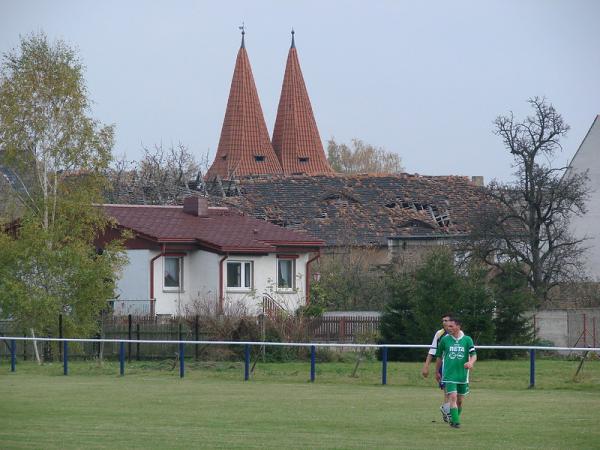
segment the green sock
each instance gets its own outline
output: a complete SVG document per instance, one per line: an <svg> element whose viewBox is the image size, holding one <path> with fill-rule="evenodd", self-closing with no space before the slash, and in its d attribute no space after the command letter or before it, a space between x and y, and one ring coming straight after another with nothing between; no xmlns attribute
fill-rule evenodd
<svg viewBox="0 0 600 450"><path fill-rule="evenodd" d="M459 413L458 408L450 408L451 420L452 423L457 424L460 422L459 417Z"/></svg>
<svg viewBox="0 0 600 450"><path fill-rule="evenodd" d="M458 407L458 413L459 419L462 412L462 407Z"/></svg>

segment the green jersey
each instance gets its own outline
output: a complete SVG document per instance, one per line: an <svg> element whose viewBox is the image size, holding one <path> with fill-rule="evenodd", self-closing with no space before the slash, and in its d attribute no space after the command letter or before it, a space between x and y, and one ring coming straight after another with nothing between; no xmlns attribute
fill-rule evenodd
<svg viewBox="0 0 600 450"><path fill-rule="evenodd" d="M469 370L463 366L469 359L469 355L476 353L473 341L471 337L467 336L461 331L458 339L449 334L443 337L437 346L436 357L443 357L442 376L442 382L449 382L463 384L469 382Z"/></svg>

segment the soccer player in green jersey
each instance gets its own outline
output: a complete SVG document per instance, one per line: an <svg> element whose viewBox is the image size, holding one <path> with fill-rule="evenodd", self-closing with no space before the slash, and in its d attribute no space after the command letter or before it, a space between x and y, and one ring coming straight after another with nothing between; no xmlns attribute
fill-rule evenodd
<svg viewBox="0 0 600 450"><path fill-rule="evenodd" d="M450 416L451 414L450 426L456 428L460 428L460 418L464 398L469 392L469 372L473 367L477 359L477 356L472 338L464 334L461 330L461 321L453 316L447 325L448 334L441 339L437 347L436 356L436 378L445 384L450 404ZM442 376L439 375L439 368L442 367Z"/></svg>

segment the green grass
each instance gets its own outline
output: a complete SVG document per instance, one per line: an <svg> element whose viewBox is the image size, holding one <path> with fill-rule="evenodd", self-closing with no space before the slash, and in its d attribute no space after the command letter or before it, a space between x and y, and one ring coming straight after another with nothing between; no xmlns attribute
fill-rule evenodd
<svg viewBox="0 0 600 450"><path fill-rule="evenodd" d="M137 362L126 365L126 377L118 377L118 363L72 362L69 377L62 376L62 365L57 363L41 366L19 361L16 373L11 373L4 359L0 368L0 448L374 448L600 448L600 431L598 415L600 408L600 360L586 361L581 379L572 381L577 361L538 360L536 389L528 390L528 361L480 361L472 379L472 393L465 406L462 430L453 430L441 421L438 410L441 397L432 380L423 380L419 375L420 363L389 363L388 386L381 386L380 363L372 362L361 363L357 378L350 377L353 363L318 363L316 384L308 383L309 363L258 363L251 382L242 382L243 366L239 363L187 363L185 379L180 379L172 362Z"/></svg>

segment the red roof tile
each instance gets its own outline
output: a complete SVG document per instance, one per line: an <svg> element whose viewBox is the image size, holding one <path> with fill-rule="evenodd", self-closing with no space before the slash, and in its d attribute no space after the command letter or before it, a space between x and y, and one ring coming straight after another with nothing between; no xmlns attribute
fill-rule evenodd
<svg viewBox="0 0 600 450"><path fill-rule="evenodd" d="M211 179L219 175L222 179L226 179L253 174L280 174L282 170L279 162L272 148L246 50L243 44L239 50L233 75L227 107L217 151L214 161L207 173L206 178Z"/></svg>
<svg viewBox="0 0 600 450"><path fill-rule="evenodd" d="M257 253L274 252L277 246L306 247L316 248L323 245L322 241L315 239L304 233L286 229L258 219L227 210L210 208L207 217L200 217L185 213L182 206L162 206L116 205L106 204L104 208L107 215L115 219L120 226L131 230L159 243L173 242L198 244L222 252L234 252Z"/></svg>
<svg viewBox="0 0 600 450"><path fill-rule="evenodd" d="M319 133L303 78L295 46L292 39L292 45L289 51L274 130L273 135L273 147L282 167L284 174L304 173L309 175L326 174L332 174L333 171L326 159Z"/></svg>

